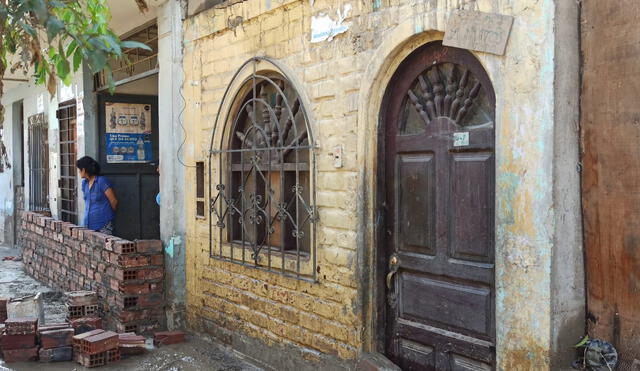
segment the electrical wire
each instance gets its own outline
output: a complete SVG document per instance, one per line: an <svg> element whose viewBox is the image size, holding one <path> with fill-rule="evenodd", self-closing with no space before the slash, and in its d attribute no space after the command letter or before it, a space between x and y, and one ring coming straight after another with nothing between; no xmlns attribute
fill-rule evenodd
<svg viewBox="0 0 640 371"><path fill-rule="evenodd" d="M178 116L178 122L181 128L183 133L183 137L182 142L178 148L176 154L176 158L180 164L184 167L189 168L196 168L196 165L188 165L184 163L180 156L180 153L186 142L187 138L187 132L184 126L183 121L183 115L186 108L187 103L185 98L183 94L186 72L184 66L184 45L181 45L182 49L182 61L181 65L183 80L179 90L178 91L183 103L182 107Z"/></svg>
<svg viewBox="0 0 640 371"><path fill-rule="evenodd" d="M181 128L183 132L183 137L182 142L179 147L176 153L176 157L179 163L184 167L194 168L197 166L192 165L188 165L183 162L180 156L180 153L186 142L187 136L187 132L184 126L182 117L185 110L187 102L182 92L184 86L180 86L179 93L183 103L181 110L178 116L178 121ZM183 65L183 77L185 71Z"/></svg>

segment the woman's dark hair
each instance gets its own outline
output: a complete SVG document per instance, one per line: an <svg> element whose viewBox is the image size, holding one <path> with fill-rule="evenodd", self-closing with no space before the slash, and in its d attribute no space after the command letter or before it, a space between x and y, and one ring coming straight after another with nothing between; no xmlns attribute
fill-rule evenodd
<svg viewBox="0 0 640 371"><path fill-rule="evenodd" d="M84 156L76 161L76 167L79 169L84 169L88 174L92 176L96 176L100 174L100 167L99 163L92 158L88 156Z"/></svg>

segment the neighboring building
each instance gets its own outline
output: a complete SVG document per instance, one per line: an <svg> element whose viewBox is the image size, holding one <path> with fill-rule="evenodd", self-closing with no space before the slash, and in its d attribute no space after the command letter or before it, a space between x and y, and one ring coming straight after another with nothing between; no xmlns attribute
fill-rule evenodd
<svg viewBox="0 0 640 371"><path fill-rule="evenodd" d="M210 334L255 359L281 369L353 367L360 358L380 359L379 352L406 368L431 366L437 369L472 369L537 370L567 367L575 355L573 345L584 334L584 301L578 158L579 51L578 5L574 2L496 1L246 1L191 1L184 27L185 156L187 318L192 329ZM514 22L504 56L441 46L447 18L455 9L470 9L513 16Z"/></svg>
<svg viewBox="0 0 640 371"><path fill-rule="evenodd" d="M184 271L176 268L185 266L180 242L184 227L180 226L182 197L176 197L182 179L181 169L173 160L181 140L181 134L174 125L182 103L178 90L171 87L180 83L180 54L182 7L174 1L150 1L149 11L141 15L135 1L109 1L112 14L111 28L123 39L135 40L147 44L152 50L125 50L132 65L112 61L116 88L114 95L108 94L105 76L101 73L94 75L85 67L76 73L69 87L59 83L57 95L50 97L45 86L36 86L29 78L22 75L7 76L2 102L6 110L2 136L12 166L0 173L0 188L9 191L0 193L0 236L2 244L13 245L16 240L17 209L25 209L49 214L58 219L78 224L82 222L84 206L80 180L75 164L76 160L85 155L93 156L101 165L103 174L109 178L120 201L115 223L115 234L126 239L163 239L166 245L176 245L176 252L164 261L174 269L167 269L166 280L169 326L180 326L184 299ZM156 194L163 189L162 209L156 203ZM161 173L171 175L160 180L157 164L160 159Z"/></svg>
<svg viewBox="0 0 640 371"><path fill-rule="evenodd" d="M620 354L621 362L618 369L637 369L640 365L640 320L637 314L640 307L640 195L638 191L640 175L640 153L637 141L640 122L640 110L637 103L640 83L640 65L637 60L640 49L640 34L636 31L640 15L640 9L634 1L601 2L590 0L582 4L582 37L581 41L583 64L580 128L582 143L582 196L586 258L585 266L587 281L587 326L591 336L612 341Z"/></svg>

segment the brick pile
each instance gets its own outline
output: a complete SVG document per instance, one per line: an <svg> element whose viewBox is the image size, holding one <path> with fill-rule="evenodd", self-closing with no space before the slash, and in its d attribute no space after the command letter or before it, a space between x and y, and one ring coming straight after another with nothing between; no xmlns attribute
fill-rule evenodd
<svg viewBox="0 0 640 371"><path fill-rule="evenodd" d="M41 362L55 362L68 361L72 360L72 340L75 333L74 329L70 327L70 323L60 323L58 324L51 324L39 327L38 332L40 343L39 358Z"/></svg>
<svg viewBox="0 0 640 371"><path fill-rule="evenodd" d="M163 280L164 276L164 261L161 241L153 240L130 241L107 235L27 211L21 213L18 242L23 249L23 260L26 271L34 278L62 291L92 290L98 294L98 313L102 318L104 327L119 332L148 333L165 328Z"/></svg>
<svg viewBox="0 0 640 371"><path fill-rule="evenodd" d="M34 361L38 359L37 328L38 318L13 318L5 320L5 327L3 335L2 333L0 343L4 360L9 363L14 362L21 362Z"/></svg>
<svg viewBox="0 0 640 371"><path fill-rule="evenodd" d="M156 346L174 344L180 343L185 341L185 333L181 331L163 331L154 333L154 345Z"/></svg>
<svg viewBox="0 0 640 371"><path fill-rule="evenodd" d="M146 339L142 336L137 335L132 332L119 334L119 348L121 355L135 355L142 354L146 352Z"/></svg>
<svg viewBox="0 0 640 371"><path fill-rule="evenodd" d="M97 329L73 337L74 360L85 367L97 367L111 364L120 360L119 339L119 335L114 332Z"/></svg>
<svg viewBox="0 0 640 371"><path fill-rule="evenodd" d="M67 311L67 320L71 322L71 327L75 330L75 334L79 334L97 329L102 329L102 321L98 308L98 298L96 293L92 291L74 291L65 293L65 303Z"/></svg>

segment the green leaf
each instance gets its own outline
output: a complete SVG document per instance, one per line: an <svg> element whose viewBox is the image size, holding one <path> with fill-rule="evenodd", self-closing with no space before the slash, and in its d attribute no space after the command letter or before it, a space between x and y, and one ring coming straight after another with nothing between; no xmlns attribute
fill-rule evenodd
<svg viewBox="0 0 640 371"><path fill-rule="evenodd" d="M58 43L58 53L61 59L66 59L66 55L62 44L62 40L61 39Z"/></svg>
<svg viewBox="0 0 640 371"><path fill-rule="evenodd" d="M77 40L72 40L68 46L67 45L66 53L66 57L70 57L75 51L78 46L78 43L75 41Z"/></svg>
<svg viewBox="0 0 640 371"><path fill-rule="evenodd" d="M589 335L585 335L582 339L578 344L574 345L575 348L579 348L585 346L589 340Z"/></svg>
<svg viewBox="0 0 640 371"><path fill-rule="evenodd" d="M63 79L70 75L70 68L69 63L66 59L62 59L57 62L56 67L56 72L58 76L62 79Z"/></svg>
<svg viewBox="0 0 640 371"><path fill-rule="evenodd" d="M104 41L96 37L93 37L88 40L88 41L92 48L96 50L96 51L101 50L108 50L107 46L105 45Z"/></svg>
<svg viewBox="0 0 640 371"><path fill-rule="evenodd" d="M64 28L64 23L59 19L55 17L52 16L47 19L46 24L47 35L50 41L54 39Z"/></svg>
<svg viewBox="0 0 640 371"><path fill-rule="evenodd" d="M73 55L73 67L74 71L77 71L79 68L81 64L83 59L83 55L81 49L79 48L77 48Z"/></svg>
<svg viewBox="0 0 640 371"><path fill-rule="evenodd" d="M105 74L107 79L107 83L108 89L110 94L113 94L115 91L115 84L113 80L113 74L111 68L106 68L105 70Z"/></svg>
<svg viewBox="0 0 640 371"><path fill-rule="evenodd" d="M70 86L72 82L73 78L73 74L70 73L62 79L63 82L65 86Z"/></svg>
<svg viewBox="0 0 640 371"><path fill-rule="evenodd" d="M107 62L107 57L104 51L100 50L96 50L88 54L88 62L91 69L94 74L102 70L106 66Z"/></svg>
<svg viewBox="0 0 640 371"><path fill-rule="evenodd" d="M128 48L133 49L138 48L143 49L148 51L152 51L152 49L148 46L147 45L140 42L127 40L126 41L122 41L120 46L123 48Z"/></svg>
<svg viewBox="0 0 640 371"><path fill-rule="evenodd" d="M37 34L34 28L30 25L21 21L18 22L18 23L21 28L32 37L35 38L37 37Z"/></svg>
<svg viewBox="0 0 640 371"><path fill-rule="evenodd" d="M109 46L114 53L119 57L123 56L122 55L122 51L117 39L110 35L104 35L100 38L102 38L105 45Z"/></svg>

